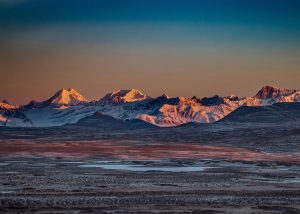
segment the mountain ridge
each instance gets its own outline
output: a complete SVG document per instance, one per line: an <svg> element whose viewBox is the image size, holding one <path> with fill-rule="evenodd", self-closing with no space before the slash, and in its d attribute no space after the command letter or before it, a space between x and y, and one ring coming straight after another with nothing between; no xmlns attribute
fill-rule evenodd
<svg viewBox="0 0 300 214"><path fill-rule="evenodd" d="M253 97L261 99L277 98L281 96L286 96L294 93L298 90L292 89L280 88L273 86L265 86L260 90L259 90L257 94Z"/></svg>
<svg viewBox="0 0 300 214"><path fill-rule="evenodd" d="M242 106L267 106L283 102L300 102L300 91L292 89L282 89L275 87L265 86L252 97L248 97L240 98L234 95L222 97L218 96L200 98L194 97L177 97L171 98L164 94L158 97L154 98L144 94L137 89L123 90L117 90L107 94L102 98L97 101L88 102L81 94L74 89L62 89L56 92L53 96L46 100L41 102L33 101L26 105L22 106L14 106L5 102L0 103L0 125L3 125L3 121L6 121L5 126L30 126L39 127L60 126L66 124L75 124L81 119L93 115L96 111L115 118L118 120L140 120L157 126L164 127L177 126L183 124L192 122L201 123L211 123L220 120L235 110ZM19 114L14 114L17 110Z"/></svg>
<svg viewBox="0 0 300 214"><path fill-rule="evenodd" d="M140 101L145 100L150 98L150 97L144 94L137 89L132 89L128 90L122 89L124 90L119 90L111 92L112 93L107 93L103 98L98 101L103 102L108 102L123 103Z"/></svg>

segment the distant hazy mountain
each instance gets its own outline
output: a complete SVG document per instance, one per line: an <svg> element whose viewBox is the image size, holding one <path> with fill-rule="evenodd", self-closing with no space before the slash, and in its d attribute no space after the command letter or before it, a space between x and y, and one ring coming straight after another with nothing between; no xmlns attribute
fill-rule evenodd
<svg viewBox="0 0 300 214"><path fill-rule="evenodd" d="M300 90L282 89L269 86L265 86L253 97L238 98L237 96L233 95L223 97L217 96L201 98L194 97L190 98L186 97L180 97L170 98L164 94L156 98L152 98L135 89L127 90L119 90L106 94L103 98L98 101L89 102L80 94L75 89L61 90L56 93L50 98L42 102L37 102L33 101L26 105L22 106L15 106L4 102L0 103L0 125L11 126L30 126L40 127L59 126L67 124L74 124L84 118L90 117L97 112L116 119L115 123L128 120L143 121L161 127L170 127L192 122L209 123L217 121L234 111L242 106L269 106L276 103L289 102L300 102ZM101 123L108 123L108 121L104 122L102 117ZM99 117L96 121L100 122ZM130 124L126 123L127 127Z"/></svg>

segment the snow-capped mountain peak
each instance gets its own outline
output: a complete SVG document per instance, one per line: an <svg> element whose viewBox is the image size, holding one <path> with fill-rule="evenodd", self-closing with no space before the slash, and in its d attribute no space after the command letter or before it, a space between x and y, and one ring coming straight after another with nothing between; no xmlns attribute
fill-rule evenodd
<svg viewBox="0 0 300 214"><path fill-rule="evenodd" d="M5 100L0 101L0 110L3 109L15 109L19 107L17 105L13 105L8 102L8 101L4 99Z"/></svg>
<svg viewBox="0 0 300 214"><path fill-rule="evenodd" d="M0 103L0 125L9 126L34 126L39 127L58 126L68 124L73 124L81 119L92 115L97 112L113 117L119 120L127 120L138 119L161 127L174 126L190 122L195 122L210 123L219 120L241 106L270 106L275 103L284 102L300 102L300 90L281 89L269 86L265 86L258 92L257 97L249 97L239 98L234 95L223 97L217 96L207 97L200 99L196 97L189 98L187 97L179 97L169 98L165 95L156 98L152 98L142 93L138 89L124 90L119 90L109 93L99 101L80 105L87 100L74 89L63 89L57 92L54 96L47 100L42 102L36 102L34 101L27 105L23 106L13 106L4 102Z"/></svg>
<svg viewBox="0 0 300 214"><path fill-rule="evenodd" d="M62 89L55 93L51 98L46 101L45 102L50 105L63 106L69 106L78 105L76 104L87 102L87 99L74 89L72 88L68 89Z"/></svg>
<svg viewBox="0 0 300 214"><path fill-rule="evenodd" d="M230 95L225 97L227 99L231 101L238 101L239 99L239 97L237 95L233 94Z"/></svg>
<svg viewBox="0 0 300 214"><path fill-rule="evenodd" d="M160 96L156 98L160 99L158 98L165 99L169 99L170 97L166 94L164 93Z"/></svg>
<svg viewBox="0 0 300 214"><path fill-rule="evenodd" d="M105 95L100 101L108 102L123 103L140 101L148 99L150 97L144 94L138 90L136 89L132 89L130 90L120 90L114 91Z"/></svg>
<svg viewBox="0 0 300 214"><path fill-rule="evenodd" d="M282 96L286 96L295 93L297 90L281 88L278 88L274 86L264 86L254 97L254 98L263 99L277 98Z"/></svg>

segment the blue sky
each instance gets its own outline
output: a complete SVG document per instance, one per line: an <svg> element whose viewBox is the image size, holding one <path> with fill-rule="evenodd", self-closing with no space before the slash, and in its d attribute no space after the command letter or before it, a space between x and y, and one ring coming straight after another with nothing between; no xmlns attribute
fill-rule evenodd
<svg viewBox="0 0 300 214"><path fill-rule="evenodd" d="M1 71L8 82L0 91L12 90L12 87L22 88L24 92L33 93L41 86L28 86L28 84L19 82L17 77L21 75L37 83L44 81L42 76L47 76L47 80L59 83L51 84L36 97L39 99L52 93L55 87L74 87L86 91L88 97L96 98L108 90L123 87L139 87L147 92L158 95L167 91L172 96L180 92L186 96L205 96L213 93L213 88L219 87L216 93L228 93L237 91L243 95L250 95L259 85L270 84L286 87L296 87L300 79L299 71L300 41L300 1L295 0L167 0L20 0L0 0L0 55L4 55ZM163 77L171 76L174 82L180 81L193 82L196 77L200 81L197 90L189 86L180 88L174 83L157 82L155 89L143 77L150 76L149 71ZM90 79L84 84L76 79L87 75L101 80L99 86ZM53 77L55 72L65 73L68 78L64 81L58 81ZM8 97L19 102L25 102L28 98L20 93L21 98L13 94ZM123 76L122 80L116 81L114 76ZM254 80L253 84L247 83L246 78ZM92 85L97 94L86 86ZM88 69L87 63L95 66ZM225 82L224 78L233 79ZM6 96L3 91L0 96ZM246 77L245 80L236 78ZM77 58L76 62L71 60Z"/></svg>
<svg viewBox="0 0 300 214"><path fill-rule="evenodd" d="M257 41L262 34L271 38L275 38L296 40L299 36L300 30L300 1L294 0L198 0L171 0L93 0L86 1L84 0L11 0L13 1L3 0L0 3L0 22L4 33L14 30L20 30L28 28L37 28L58 25L105 25L123 26L127 24L161 26L172 23L179 26L178 30L187 30L188 26L192 26L192 30L206 30L207 27L220 27L219 33L224 32L225 37L230 30L234 34L243 33L246 28L250 37L252 32ZM170 37L167 33L165 36L172 40L181 35L174 34ZM214 31L210 34L215 35ZM241 34L242 37L246 36Z"/></svg>

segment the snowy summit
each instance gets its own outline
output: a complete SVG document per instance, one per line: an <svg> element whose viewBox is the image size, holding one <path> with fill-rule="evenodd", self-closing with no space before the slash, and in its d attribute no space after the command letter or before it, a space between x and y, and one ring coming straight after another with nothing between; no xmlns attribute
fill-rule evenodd
<svg viewBox="0 0 300 214"><path fill-rule="evenodd" d="M149 96L145 95L138 90L136 89L132 89L130 90L118 90L111 93L106 94L100 101L108 102L123 103L141 101L150 98Z"/></svg>
<svg viewBox="0 0 300 214"><path fill-rule="evenodd" d="M72 106L77 105L81 103L88 102L88 100L73 88L69 88L71 89L62 89L57 92L49 99L44 102L48 104L48 105L60 107L58 106Z"/></svg>

